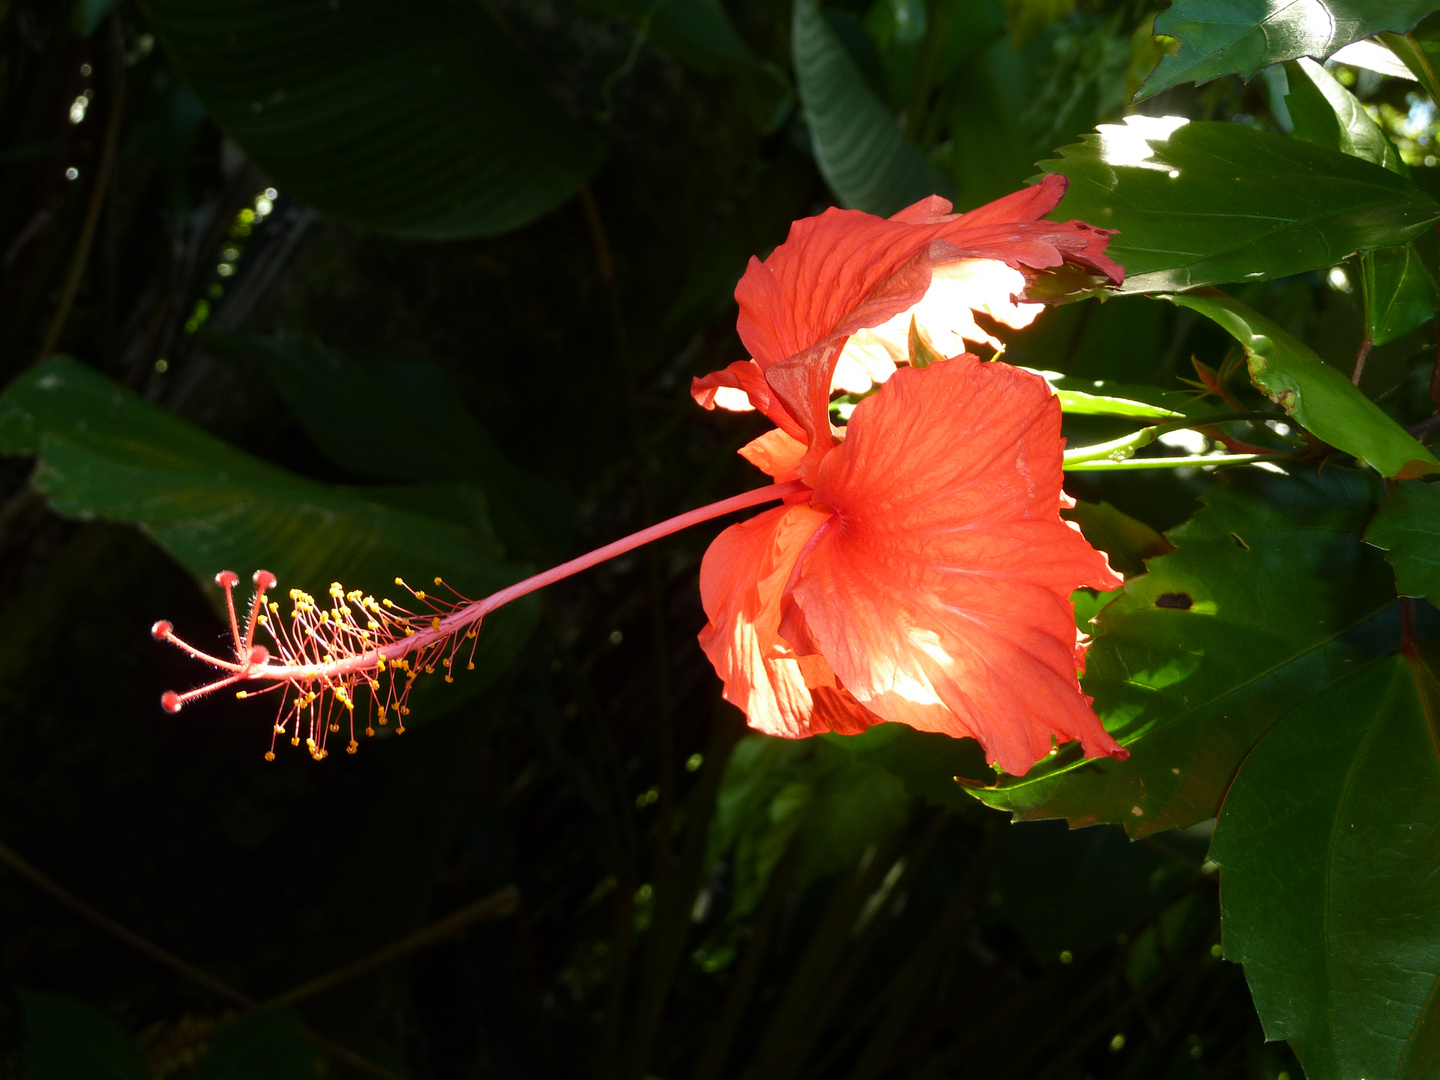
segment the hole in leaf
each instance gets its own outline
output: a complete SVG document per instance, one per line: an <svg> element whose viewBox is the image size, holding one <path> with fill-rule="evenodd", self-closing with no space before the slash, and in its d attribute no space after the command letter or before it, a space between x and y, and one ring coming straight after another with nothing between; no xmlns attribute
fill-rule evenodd
<svg viewBox="0 0 1440 1080"><path fill-rule="evenodd" d="M1178 592L1169 592L1157 596L1155 600L1155 607L1182 610L1188 610L1192 607L1194 602L1191 596L1186 593Z"/></svg>

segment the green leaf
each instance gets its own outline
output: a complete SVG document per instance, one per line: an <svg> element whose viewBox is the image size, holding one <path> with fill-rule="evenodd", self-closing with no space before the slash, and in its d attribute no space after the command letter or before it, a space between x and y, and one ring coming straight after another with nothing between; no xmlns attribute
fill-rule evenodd
<svg viewBox="0 0 1440 1080"><path fill-rule="evenodd" d="M292 1008L251 1012L222 1029L215 1038L194 1074L194 1080L314 1080L319 1075L315 1066L316 1055L305 1038L303 1025L299 1014Z"/></svg>
<svg viewBox="0 0 1440 1080"><path fill-rule="evenodd" d="M1310 348L1269 320L1226 294L1215 292L1211 295L1185 294L1164 297L1172 302L1196 311L1218 323L1244 347L1252 383L1318 438L1368 463L1384 476L1410 478L1440 471L1440 461L1363 394L1343 373L1321 360Z"/></svg>
<svg viewBox="0 0 1440 1080"><path fill-rule="evenodd" d="M1023 368L1046 379L1060 400L1062 412L1073 415L1098 415L1137 418L1171 419L1185 415L1178 407L1188 403L1189 395L1158 390L1150 387L1131 387L1099 380L1089 380L1070 377L1058 372Z"/></svg>
<svg viewBox="0 0 1440 1080"><path fill-rule="evenodd" d="M1397 589L1402 595L1425 598L1440 608L1440 486L1416 480L1403 481L1390 485L1381 509L1365 534L1365 540L1386 552L1386 559L1394 566Z"/></svg>
<svg viewBox="0 0 1440 1080"><path fill-rule="evenodd" d="M1077 501L1074 507L1062 510L1062 517L1076 523L1089 543L1109 556L1111 567L1129 577L1145 572L1144 560L1162 555L1172 550L1171 545L1150 526L1120 511L1106 502L1096 503ZM1101 594L1108 601L1111 594Z"/></svg>
<svg viewBox="0 0 1440 1080"><path fill-rule="evenodd" d="M872 765L879 766L899 779L910 793L922 797L929 803L955 810L968 810L974 805L956 782L957 777L973 781L993 776L980 743L972 739L960 739L932 732L922 732L898 723L875 724L860 734L849 736L827 733L820 738Z"/></svg>
<svg viewBox="0 0 1440 1080"><path fill-rule="evenodd" d="M1194 866L1171 860L1148 846L1131 843L1122 831L1108 826L1071 832L1059 822L1021 824L1005 833L1002 867L1003 915L1016 929L1038 959L1053 965L1064 951L1074 953L1113 942L1116 936L1130 931L1182 889Z"/></svg>
<svg viewBox="0 0 1440 1080"><path fill-rule="evenodd" d="M1378 164L1402 176L1408 176L1409 172L1393 142L1353 95L1320 65L1309 59L1301 59L1285 64L1289 90L1285 98L1294 126L1294 137Z"/></svg>
<svg viewBox="0 0 1440 1080"><path fill-rule="evenodd" d="M1136 96L1138 101L1185 82L1201 83L1232 73L1248 79L1266 66L1303 57L1324 60L1344 45L1386 31L1406 32L1428 14L1440 9L1440 0L1289 0L1179 0L1155 20L1155 33L1177 38L1181 47L1176 55L1162 57L1158 67Z"/></svg>
<svg viewBox="0 0 1440 1080"><path fill-rule="evenodd" d="M900 780L891 771L824 740L787 740L753 733L741 738L728 762L708 840L707 864L734 850L735 885L731 915L736 918L752 909L763 893L770 875L793 838L798 838L800 849L797 884L803 885L814 878L854 864L871 845L879 842L905 822L912 802Z"/></svg>
<svg viewBox="0 0 1440 1080"><path fill-rule="evenodd" d="M1107 252L1127 269L1122 293L1182 290L1213 283L1263 280L1331 266L1357 251L1405 243L1440 218L1440 206L1412 183L1386 169L1337 151L1234 124L1134 115L1122 125L1100 125L1096 133L1060 150L1061 158L1042 162L1042 169L1069 177L1071 188L1053 216L1120 230Z"/></svg>
<svg viewBox="0 0 1440 1080"><path fill-rule="evenodd" d="M1351 1080L1358 1077L1431 1078L1440 1062L1436 993L1440 986L1440 761L1436 746L1436 688L1434 667L1417 658L1416 670L1397 654L1363 667L1286 715L1249 757L1225 800L1210 855L1220 865L1223 942L1226 958L1241 962L1268 1039L1290 1039L1310 1080Z"/></svg>
<svg viewBox="0 0 1440 1080"><path fill-rule="evenodd" d="M26 1037L26 1080L148 1080L150 1073L133 1038L110 1017L73 997L48 993L22 992L20 996L24 1005Z"/></svg>
<svg viewBox="0 0 1440 1080"><path fill-rule="evenodd" d="M1082 759L1074 746L1063 749L1021 777L1003 777L997 786L971 790L982 801L1026 819L1065 817L1073 826L1120 822L1135 837L1213 817L1235 772L1251 748L1285 711L1374 655L1360 627L1395 604L1390 573L1377 553L1360 542L1379 484L1370 474L1337 468L1285 476L1255 468L1230 469L1204 497L1204 507L1192 520L1167 534L1176 550L1148 562L1148 573L1131 580L1098 618L1099 634L1088 655L1083 685L1108 729L1132 754L1127 762Z"/></svg>
<svg viewBox="0 0 1440 1080"><path fill-rule="evenodd" d="M1435 318L1440 299L1435 277L1426 266L1413 242L1399 247L1384 248L1361 255L1361 273L1367 323L1373 345L1384 345Z"/></svg>
<svg viewBox="0 0 1440 1080"><path fill-rule="evenodd" d="M309 0L140 0L144 13L175 64L219 125L289 193L338 218L411 237L448 238L494 234L529 223L570 197L599 163L602 145L568 116L484 5L453 0Z"/></svg>
<svg viewBox="0 0 1440 1080"><path fill-rule="evenodd" d="M224 568L243 574L261 566L276 574L284 590L295 585L322 596L332 580L380 595L393 593L396 574L424 584L438 574L467 595L481 597L521 577L524 569L500 560L494 539L453 485L437 485L426 490L361 492L319 484L259 460L194 427L71 359L56 358L29 370L0 399L0 452L38 454L34 483L63 515L136 523L204 582ZM492 678L517 650L534 618L533 604L487 618L476 660L479 675Z"/></svg>
<svg viewBox="0 0 1440 1080"><path fill-rule="evenodd" d="M934 193L945 193L949 182L906 135L885 104L868 85L861 70L814 0L796 0L793 13L792 44L797 82L817 163L829 186L843 205L886 216Z"/></svg>
<svg viewBox="0 0 1440 1080"><path fill-rule="evenodd" d="M365 363L337 354L313 340L283 335L268 339L207 329L201 336L206 347L222 354L240 354L264 362L291 411L330 460L359 476L410 483L426 480L470 485L482 493L506 547L550 556L567 544L574 502L560 485L518 467L505 458L469 412L448 375L434 364L384 360Z"/></svg>
<svg viewBox="0 0 1440 1080"><path fill-rule="evenodd" d="M1067 17L1074 8L1074 0L1005 0L1006 21L1013 43L1017 48L1039 35L1052 24Z"/></svg>

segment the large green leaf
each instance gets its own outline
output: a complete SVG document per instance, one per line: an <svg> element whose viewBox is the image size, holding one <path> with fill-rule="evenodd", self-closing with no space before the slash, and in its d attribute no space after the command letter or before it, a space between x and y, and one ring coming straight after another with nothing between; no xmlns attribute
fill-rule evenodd
<svg viewBox="0 0 1440 1080"><path fill-rule="evenodd" d="M329 459L358 476L409 483L423 479L471 485L483 493L499 534L509 549L552 555L567 542L573 510L572 500L563 487L518 467L505 458L466 408L447 374L433 364L384 360L365 363L337 354L315 340L282 335L268 339L210 330L203 332L204 345L211 350L244 354L265 363L292 412Z"/></svg>
<svg viewBox="0 0 1440 1080"><path fill-rule="evenodd" d="M1431 1080L1440 1064L1440 875L1440 758L1436 745L1435 672L1418 657L1414 672L1403 656L1391 655L1355 672L1286 715L1249 757L1224 802L1210 857L1220 864L1223 941L1226 958L1242 963L1268 1039L1290 1039L1310 1080L1351 1080L1361 1077Z"/></svg>
<svg viewBox="0 0 1440 1080"><path fill-rule="evenodd" d="M26 1080L147 1080L151 1075L135 1041L110 1017L74 998L50 993L27 992L21 994L25 1012L26 1044Z"/></svg>
<svg viewBox="0 0 1440 1080"><path fill-rule="evenodd" d="M1285 64L1289 88L1285 100L1294 125L1294 137L1372 162L1403 176L1410 173L1393 142L1353 95L1320 65L1307 58Z"/></svg>
<svg viewBox="0 0 1440 1080"><path fill-rule="evenodd" d="M886 216L933 193L945 193L949 183L905 134L892 113L871 88L853 57L814 0L796 0L793 11L792 44L798 87L819 169L842 204Z"/></svg>
<svg viewBox="0 0 1440 1080"><path fill-rule="evenodd" d="M1397 590L1403 595L1425 598L1440 607L1440 485L1415 480L1399 482L1390 486L1381 509L1365 534L1366 541L1386 551L1386 558L1394 566Z"/></svg>
<svg viewBox="0 0 1440 1080"><path fill-rule="evenodd" d="M1428 14L1440 9L1440 0L1179 0L1156 19L1154 32L1179 39L1179 53L1162 57L1158 67L1141 89L1136 99L1146 98L1184 82L1202 83L1231 73L1247 79L1269 65L1306 56L1322 61L1345 44L1386 31L1406 32Z"/></svg>
<svg viewBox="0 0 1440 1080"><path fill-rule="evenodd" d="M403 235L442 238L492 234L526 224L571 196L595 167L603 149L565 113L483 4L443 0L141 0L146 16L187 81L221 127L288 192L336 217Z"/></svg>
<svg viewBox="0 0 1440 1080"><path fill-rule="evenodd" d="M1071 187L1054 215L1119 230L1108 252L1127 269L1124 293L1181 290L1208 284L1276 278L1333 265L1356 251L1405 243L1440 218L1440 206L1411 182L1380 166L1328 148L1235 124L1135 115L1121 125L1102 125L1079 143L1062 148L1060 158L1041 162L1043 170L1069 176Z"/></svg>
<svg viewBox="0 0 1440 1080"><path fill-rule="evenodd" d="M1178 295L1165 298L1196 311L1218 323L1244 347L1252 383L1318 438L1369 463L1385 477L1415 477L1440 471L1440 461L1363 394L1341 371L1323 362L1308 346L1237 300L1217 291L1210 295Z"/></svg>
<svg viewBox="0 0 1440 1080"><path fill-rule="evenodd" d="M320 596L334 580L381 595L393 593L396 574L423 585L439 574L469 596L483 596L521 577L523 568L500 560L482 500L473 490L456 485L358 491L323 485L268 464L218 440L71 359L55 358L30 370L0 398L0 451L39 455L34 482L61 514L138 524L203 581L225 568L247 574L260 566L277 574L283 590L296 585ZM476 664L480 674L492 677L520 645L534 615L533 605L522 604L486 620Z"/></svg>
<svg viewBox="0 0 1440 1080"><path fill-rule="evenodd" d="M1370 657L1366 638L1353 632L1395 603L1390 573L1377 553L1360 542L1379 483L1366 473L1336 468L1285 476L1247 466L1227 472L1194 518L1168 535L1176 550L1148 561L1148 573L1133 579L1098 617L1099 636L1089 652L1083 685L1107 727L1131 753L1128 762L1082 759L1074 746L1065 748L1020 777L1003 777L997 786L971 790L982 801L1026 819L1065 817L1074 826L1120 822L1136 837L1213 817L1236 770L1255 743L1288 709Z"/></svg>

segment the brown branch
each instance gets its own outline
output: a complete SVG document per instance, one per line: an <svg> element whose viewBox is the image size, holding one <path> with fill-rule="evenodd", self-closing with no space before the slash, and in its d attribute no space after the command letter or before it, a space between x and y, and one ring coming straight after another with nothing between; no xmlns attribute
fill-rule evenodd
<svg viewBox="0 0 1440 1080"><path fill-rule="evenodd" d="M323 992L372 970L386 965L453 935L474 923L511 914L518 907L519 893L514 885L508 885L481 899L370 954L267 1000L262 1007L267 1009L288 1006Z"/></svg>
<svg viewBox="0 0 1440 1080"><path fill-rule="evenodd" d="M260 1004L242 992L132 931L69 892L7 846L0 842L0 860L20 876L70 909L82 918L161 965L174 971L226 1001L245 1010L255 1009ZM398 1074L323 1036L307 1029L305 1035L312 1043L357 1069L384 1080L403 1080Z"/></svg>

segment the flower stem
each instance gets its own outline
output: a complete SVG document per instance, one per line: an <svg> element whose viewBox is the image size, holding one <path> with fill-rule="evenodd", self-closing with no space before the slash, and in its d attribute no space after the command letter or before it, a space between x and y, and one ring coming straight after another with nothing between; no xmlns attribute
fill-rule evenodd
<svg viewBox="0 0 1440 1080"><path fill-rule="evenodd" d="M783 499L807 490L804 481L794 480L757 489L692 510L652 526L502 589L470 605L466 605L440 621L439 633L448 634L478 622L487 614L517 599L659 539L712 519L768 502Z"/></svg>

